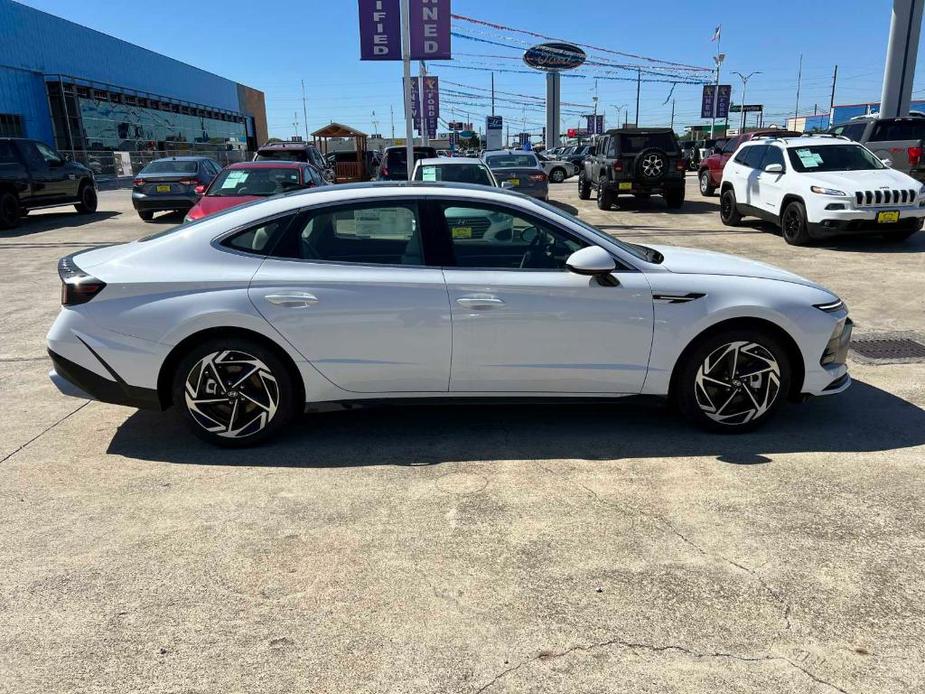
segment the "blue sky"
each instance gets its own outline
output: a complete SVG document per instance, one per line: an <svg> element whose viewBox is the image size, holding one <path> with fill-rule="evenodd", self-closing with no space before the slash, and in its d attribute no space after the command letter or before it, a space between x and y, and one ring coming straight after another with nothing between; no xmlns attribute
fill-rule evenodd
<svg viewBox="0 0 925 694"><path fill-rule="evenodd" d="M773 3L667 0L652 2L613 0L602 3L579 3L551 0L453 0L454 13L564 39L684 64L711 66L716 44L709 41L715 25L722 24L721 50L727 54L722 81L733 83L733 102L738 101L742 83L730 73L762 71L749 81L746 102L765 104L767 122L780 122L794 111L799 57L803 53L803 83L800 100L801 115L828 108L833 66L840 65L836 103L852 103L879 99L892 2L888 0L847 0L814 2L779 0ZM396 134L402 133L401 64L360 62L356 0L161 0L141 6L101 0L25 0L25 4L77 22L257 88L266 92L270 133L284 138L293 133L293 119L302 120L300 80L305 80L309 103L309 129L337 120L372 133L374 110L380 133L391 134L390 107L394 107ZM518 56L519 50L454 37L454 63L461 66L522 68L516 60L488 56ZM635 83L598 79L597 92L609 126L616 124L616 106L628 104L631 120L635 105ZM641 124L669 124L669 84L642 84ZM677 127L699 122L700 86L678 84L674 89ZM432 70L443 79L443 87L474 93L469 87L489 87L489 72L443 67ZM543 75L499 73L495 77L495 89L544 97ZM520 98L505 95L498 112L519 130L524 118L533 131L544 120L540 110L523 111ZM562 101L591 105L595 80L572 78L562 80ZM531 39L524 35L454 22L454 31L514 45ZM467 99L443 95L443 117L450 118L449 106ZM917 96L925 96L925 73L916 77ZM487 109L468 106L470 117L483 120ZM632 63L632 59L598 54L608 60ZM577 116L568 116L567 126L577 125ZM447 85L448 80L468 87ZM454 115L462 119L462 107Z"/></svg>

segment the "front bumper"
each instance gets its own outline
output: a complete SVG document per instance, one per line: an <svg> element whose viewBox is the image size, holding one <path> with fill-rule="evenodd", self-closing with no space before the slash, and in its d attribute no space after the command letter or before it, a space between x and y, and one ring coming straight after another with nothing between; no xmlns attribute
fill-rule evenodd
<svg viewBox="0 0 925 694"><path fill-rule="evenodd" d="M189 210L199 201L199 197L195 193L183 194L179 193L163 194L149 194L134 192L132 194L132 202L135 210L140 211Z"/></svg>
<svg viewBox="0 0 925 694"><path fill-rule="evenodd" d="M925 217L925 206L908 205L882 206L871 208L861 208L853 207L842 210L830 210L820 209L812 216L819 216L818 221L809 221L807 225L810 234L814 236L822 236L838 234L865 233L882 233L920 228ZM899 221L892 223L877 223L877 217L879 212L899 212ZM840 204L840 200L834 199L830 204Z"/></svg>

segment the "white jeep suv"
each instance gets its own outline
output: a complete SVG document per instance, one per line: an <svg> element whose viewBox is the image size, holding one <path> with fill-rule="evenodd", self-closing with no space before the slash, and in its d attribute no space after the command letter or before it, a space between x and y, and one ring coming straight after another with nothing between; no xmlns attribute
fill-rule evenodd
<svg viewBox="0 0 925 694"><path fill-rule="evenodd" d="M865 147L841 137L825 136L775 137L755 137L740 147L724 169L721 185L720 211L722 223L732 226L738 225L743 216L755 216L779 225L786 243L797 245L805 244L812 239L847 233L876 233L896 241L904 240L922 228L925 211L925 186L906 174L891 168Z"/></svg>

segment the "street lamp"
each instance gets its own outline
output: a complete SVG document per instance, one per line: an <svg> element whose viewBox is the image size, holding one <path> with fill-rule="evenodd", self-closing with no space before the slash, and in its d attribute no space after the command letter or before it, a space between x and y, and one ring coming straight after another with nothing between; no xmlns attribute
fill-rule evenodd
<svg viewBox="0 0 925 694"><path fill-rule="evenodd" d="M621 110L623 111L625 116L628 112L628 105L611 105L616 110L617 114L617 124L616 122L618 128L622 127L620 121L620 116Z"/></svg>
<svg viewBox="0 0 925 694"><path fill-rule="evenodd" d="M745 129L746 114L745 107L745 100L747 84L748 81L752 76L763 73L760 71L754 71L745 76L740 72L733 72L733 74L739 76L743 84L743 89L741 101L741 118L740 135Z"/></svg>

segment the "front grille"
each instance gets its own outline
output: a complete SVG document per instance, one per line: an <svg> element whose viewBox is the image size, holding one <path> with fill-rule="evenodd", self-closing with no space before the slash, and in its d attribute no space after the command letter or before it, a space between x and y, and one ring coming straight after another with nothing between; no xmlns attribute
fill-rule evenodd
<svg viewBox="0 0 925 694"><path fill-rule="evenodd" d="M894 189L892 190L877 190L857 191L855 194L855 199L858 206L910 204L914 202L916 198L916 191L912 189Z"/></svg>

